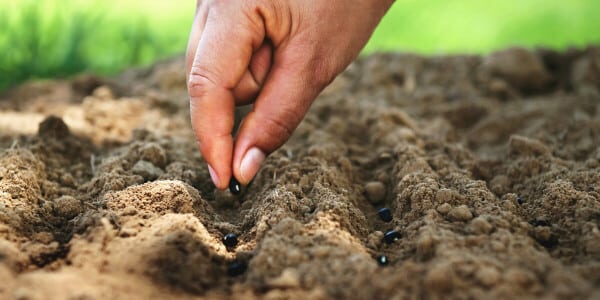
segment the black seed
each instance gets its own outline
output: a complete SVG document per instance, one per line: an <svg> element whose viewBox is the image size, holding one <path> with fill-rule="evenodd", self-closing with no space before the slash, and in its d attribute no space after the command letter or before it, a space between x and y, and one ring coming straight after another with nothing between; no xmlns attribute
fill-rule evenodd
<svg viewBox="0 0 600 300"><path fill-rule="evenodd" d="M237 180L236 178L232 176L229 185L229 189L232 194L237 195L241 192L241 185Z"/></svg>
<svg viewBox="0 0 600 300"><path fill-rule="evenodd" d="M378 212L378 214L382 221L387 222L385 223L392 221L393 217L390 209L388 208L381 208Z"/></svg>
<svg viewBox="0 0 600 300"><path fill-rule="evenodd" d="M545 240L538 240L539 243L546 248L550 249L553 248L558 245L559 241L557 236L553 234L551 234L549 239Z"/></svg>
<svg viewBox="0 0 600 300"><path fill-rule="evenodd" d="M383 239L386 242L384 243L390 244L400 239L401 238L401 234L398 232L394 230L390 230L386 232L385 233Z"/></svg>
<svg viewBox="0 0 600 300"><path fill-rule="evenodd" d="M376 261L377 261L379 265L384 266L388 264L389 263L388 258L384 255L379 255L376 257Z"/></svg>
<svg viewBox="0 0 600 300"><path fill-rule="evenodd" d="M229 248L234 247L236 246L238 242L237 237L236 235L232 233L229 233L225 235L222 240L224 245Z"/></svg>
<svg viewBox="0 0 600 300"><path fill-rule="evenodd" d="M235 262L230 263L227 268L227 273L228 275L233 277L241 275L246 271L247 267L247 265L245 263L237 261L233 261Z"/></svg>
<svg viewBox="0 0 600 300"><path fill-rule="evenodd" d="M529 223L534 226L536 227L540 226L549 227L551 226L550 222L544 219L535 219L529 222Z"/></svg>
<svg viewBox="0 0 600 300"><path fill-rule="evenodd" d="M521 205L525 202L524 201L519 195L517 198L517 202L520 206Z"/></svg>

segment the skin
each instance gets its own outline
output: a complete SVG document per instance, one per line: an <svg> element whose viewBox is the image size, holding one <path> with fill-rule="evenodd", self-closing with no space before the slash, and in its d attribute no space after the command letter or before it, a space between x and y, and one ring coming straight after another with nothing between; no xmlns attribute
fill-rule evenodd
<svg viewBox="0 0 600 300"><path fill-rule="evenodd" d="M321 91L357 57L393 0L223 0L205 1L199 0L187 50L186 61L192 127L198 141L199 149L206 161L214 184L219 189L226 189L232 175L244 186L255 176L266 156L285 143L301 121L312 103ZM232 135L235 106L253 103L253 109L243 120L235 140Z"/></svg>

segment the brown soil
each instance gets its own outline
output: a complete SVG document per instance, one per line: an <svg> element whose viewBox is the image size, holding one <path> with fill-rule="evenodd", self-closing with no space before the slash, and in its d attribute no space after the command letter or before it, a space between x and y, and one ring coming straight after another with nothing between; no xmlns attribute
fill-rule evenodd
<svg viewBox="0 0 600 300"><path fill-rule="evenodd" d="M83 74L73 80L29 83L6 93L0 107L0 299L223 299L227 298L310 299L533 298L600 299L600 48L564 51L510 49L487 56L424 57L402 54L375 55L357 60L321 95L289 142L269 157L254 182L238 197L215 191L190 131L182 59L166 62L144 70L133 70L111 80ZM241 276L228 276L227 267L233 260L249 264ZM229 231L238 234L240 242L234 249L226 249L220 239ZM397 229L403 238L388 245L381 240L387 229ZM375 214L380 207L390 207L395 219L388 224ZM386 254L390 264L380 267L374 257Z"/></svg>

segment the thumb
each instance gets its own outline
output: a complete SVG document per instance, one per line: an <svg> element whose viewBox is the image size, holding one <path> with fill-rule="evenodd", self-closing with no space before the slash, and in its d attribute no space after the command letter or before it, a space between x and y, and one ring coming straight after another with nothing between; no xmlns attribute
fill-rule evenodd
<svg viewBox="0 0 600 300"><path fill-rule="evenodd" d="M242 184L246 184L254 177L267 155L274 151L286 142L301 121L316 97L325 86L329 83L331 79L319 64L317 59L311 59L301 55L305 51L289 51L289 46L287 51L278 51L275 56L272 68L258 97L251 112L244 118L237 136L234 150L233 163L233 174Z"/></svg>

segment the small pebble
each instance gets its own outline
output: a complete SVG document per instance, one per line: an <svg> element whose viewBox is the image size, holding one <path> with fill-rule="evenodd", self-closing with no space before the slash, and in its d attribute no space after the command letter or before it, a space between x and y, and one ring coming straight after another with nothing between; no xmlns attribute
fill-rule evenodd
<svg viewBox="0 0 600 300"><path fill-rule="evenodd" d="M84 211L84 207L81 201L71 196L65 195L60 197L53 200L53 209L54 213L58 216L69 220L74 218Z"/></svg>
<svg viewBox="0 0 600 300"><path fill-rule="evenodd" d="M222 240L224 245L229 248L235 247L237 245L238 241L237 236L233 233L229 233L225 235Z"/></svg>
<svg viewBox="0 0 600 300"><path fill-rule="evenodd" d="M245 263L237 261L233 261L235 262L230 263L227 268L227 274L232 277L238 276L243 274L246 270L247 269L247 265Z"/></svg>
<svg viewBox="0 0 600 300"><path fill-rule="evenodd" d="M301 283L300 282L300 276L297 270L293 268L285 268L279 276L271 279L267 280L267 284L269 288L273 288L282 289L290 288L291 289L300 287Z"/></svg>
<svg viewBox="0 0 600 300"><path fill-rule="evenodd" d="M229 184L229 188L230 192L234 195L236 195L240 194L241 190L241 184L239 183L235 177L232 177Z"/></svg>
<svg viewBox="0 0 600 300"><path fill-rule="evenodd" d="M499 271L492 267L486 266L482 267L481 266L477 272L476 270L475 277L476 279L486 287L490 287L496 285L501 278L501 275Z"/></svg>
<svg viewBox="0 0 600 300"><path fill-rule="evenodd" d="M376 258L377 261L379 265L384 266L388 264L389 262L388 258L386 257L388 256L382 255L378 255Z"/></svg>
<svg viewBox="0 0 600 300"><path fill-rule="evenodd" d="M384 233L380 231L375 231L371 233L370 233L367 238L367 243L368 247L373 248L377 248L381 245Z"/></svg>
<svg viewBox="0 0 600 300"><path fill-rule="evenodd" d="M382 221L387 222L385 223L392 221L393 217L390 209L388 208L381 208L378 212L378 214Z"/></svg>
<svg viewBox="0 0 600 300"><path fill-rule="evenodd" d="M383 239L387 244L390 244L394 242L399 240L401 238L401 234L398 232L394 230L390 230L385 232Z"/></svg>
<svg viewBox="0 0 600 300"><path fill-rule="evenodd" d="M134 174L142 176L146 181L151 181L155 180L164 174L163 170L153 164L152 162L144 160L139 160L132 168L131 170Z"/></svg>
<svg viewBox="0 0 600 300"><path fill-rule="evenodd" d="M519 47L514 47L503 50L494 52L483 58L481 67L484 72L492 75L506 81L518 89L525 92L538 91L542 90L550 84L552 78L551 73L547 70L543 60L535 51Z"/></svg>
<svg viewBox="0 0 600 300"><path fill-rule="evenodd" d="M149 143L142 146L139 150L139 159L142 160L151 162L154 165L160 168L165 167L167 160L167 156L165 151L159 144L155 143Z"/></svg>
<svg viewBox="0 0 600 300"><path fill-rule="evenodd" d="M447 203L444 203L440 205L435 209L441 214L444 215L448 214L448 213L452 208L452 206L451 205Z"/></svg>
<svg viewBox="0 0 600 300"><path fill-rule="evenodd" d="M480 216L473 219L470 224L472 232L476 234L487 234L491 232L494 228L493 225L488 222L484 217Z"/></svg>
<svg viewBox="0 0 600 300"><path fill-rule="evenodd" d="M466 205L460 205L460 206L453 208L449 211L448 216L451 220L456 221L461 221L465 222L470 220L474 217L473 216L469 209Z"/></svg>
<svg viewBox="0 0 600 300"><path fill-rule="evenodd" d="M368 199L371 203L376 204L382 202L385 198L386 191L385 186L382 182L376 181L372 181L374 182L368 182L365 186L365 191Z"/></svg>

